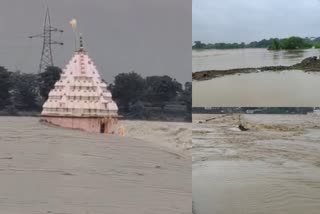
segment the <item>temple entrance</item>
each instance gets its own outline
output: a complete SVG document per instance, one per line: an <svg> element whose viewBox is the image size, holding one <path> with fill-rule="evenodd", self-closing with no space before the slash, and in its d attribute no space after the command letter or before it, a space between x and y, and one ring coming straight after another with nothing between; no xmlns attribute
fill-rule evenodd
<svg viewBox="0 0 320 214"><path fill-rule="evenodd" d="M105 124L103 121L100 125L100 133L105 133Z"/></svg>

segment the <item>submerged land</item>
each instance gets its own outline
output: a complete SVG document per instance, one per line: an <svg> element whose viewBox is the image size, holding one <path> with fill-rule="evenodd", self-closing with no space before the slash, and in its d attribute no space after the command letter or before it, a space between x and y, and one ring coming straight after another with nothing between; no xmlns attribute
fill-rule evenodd
<svg viewBox="0 0 320 214"><path fill-rule="evenodd" d="M311 114L303 115L238 114L193 114L193 146L192 150L193 158L193 212L202 214L221 213L241 213L245 214L264 213L280 214L285 213L295 214L304 213L317 214L320 208L319 204L320 196L319 190L320 186L320 141L320 115Z"/></svg>
<svg viewBox="0 0 320 214"><path fill-rule="evenodd" d="M290 114L285 115L283 114L199 114L193 115L193 138L197 140L193 144L193 162L196 163L206 160L237 159L274 161L273 158L277 157L277 163L283 163L289 160L303 161L316 166L320 166L320 144L319 140L320 132L320 115L311 114L298 114L294 115ZM242 125L247 131L241 131L238 126ZM209 137L214 137L209 141L203 141Z"/></svg>
<svg viewBox="0 0 320 214"><path fill-rule="evenodd" d="M126 126L126 136L122 137L88 133L80 131L42 125L35 117L0 117L0 187L1 191L0 204L0 212L13 214L24 213L37 214L48 213L52 214L73 213L82 214L93 213L100 214L107 213L120 214L124 213L139 214L143 213L166 214L186 214L191 213L191 156L190 152L191 144L191 123L180 123L174 124L166 122L126 121L121 121L122 125Z"/></svg>
<svg viewBox="0 0 320 214"><path fill-rule="evenodd" d="M314 57L309 57L303 60L299 63L289 66L266 66L254 68L239 68L223 70L212 70L200 71L192 73L192 79L198 81L207 80L224 76L229 75L240 74L253 73L269 71L278 71L295 70L299 70L307 72L320 72L320 59L316 56L312 56Z"/></svg>

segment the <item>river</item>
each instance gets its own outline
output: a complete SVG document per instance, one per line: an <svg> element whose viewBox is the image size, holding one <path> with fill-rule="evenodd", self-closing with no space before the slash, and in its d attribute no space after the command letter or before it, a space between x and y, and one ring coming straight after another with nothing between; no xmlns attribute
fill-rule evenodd
<svg viewBox="0 0 320 214"><path fill-rule="evenodd" d="M193 140L193 209L195 214L231 214L235 213L242 214L298 214L302 213L315 214L319 213L320 207L320 144L319 140L320 134L319 124L320 116L308 115L241 115L241 121L251 129L245 133L237 129L239 115L194 115ZM206 123L198 123L209 118L216 118Z"/></svg>
<svg viewBox="0 0 320 214"><path fill-rule="evenodd" d="M200 107L212 107L257 106L320 106L320 94L315 92L320 91L320 74L316 72L291 71L273 72L265 72L225 76L205 81L193 81L193 106ZM303 59L310 56L320 56L320 50L316 49L312 49L291 51L269 51L265 49L238 49L234 50L215 50L193 51L192 61L193 65L193 71L228 69L238 68L285 65L292 65L299 62Z"/></svg>
<svg viewBox="0 0 320 214"><path fill-rule="evenodd" d="M157 130L157 141L141 140L130 137L107 136L100 134L92 134L80 131L47 126L39 123L38 118L26 117L0 117L0 213L24 214L82 214L93 213L97 214L108 213L118 214L123 213L132 213L179 214L191 213L191 161L188 155L180 155L174 151L170 150L168 146L163 147L155 142L159 142L161 130ZM138 127L148 126L149 133L153 131L151 126L160 127L162 122L155 123L140 122ZM189 126L181 123L180 128ZM140 139L144 131L140 131ZM164 121L163 126L169 127ZM130 121L131 125L135 121Z"/></svg>

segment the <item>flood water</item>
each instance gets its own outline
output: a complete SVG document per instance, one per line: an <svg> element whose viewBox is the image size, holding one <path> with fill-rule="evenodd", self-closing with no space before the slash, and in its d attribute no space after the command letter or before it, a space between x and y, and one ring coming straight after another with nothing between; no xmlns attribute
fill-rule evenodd
<svg viewBox="0 0 320 214"><path fill-rule="evenodd" d="M97 214L110 213L115 214L126 213L135 214L148 213L161 214L165 213L172 214L184 214L191 211L191 172L190 159L181 157L176 154L150 142L127 137L110 136L54 127L41 124L38 118L18 117L0 117L0 213L21 214L87 214L92 213Z"/></svg>
<svg viewBox="0 0 320 214"><path fill-rule="evenodd" d="M320 207L320 169L317 167L307 167L294 162L291 163L286 166L281 166L269 164L262 162L234 161L213 161L205 163L202 167L193 170L193 192L194 208L195 214L231 214L235 213L240 214L300 214L302 213L315 214L319 213Z"/></svg>
<svg viewBox="0 0 320 214"><path fill-rule="evenodd" d="M244 74L238 74L226 76L204 81L193 81L193 106L199 107L244 106L320 106L320 95L316 92L320 91L320 74L316 72L290 71L274 72L265 71L267 72ZM310 56L319 56L320 50L316 49L312 49L295 51L269 51L265 49L240 49L238 50L219 50L197 51L193 51L193 71L226 69L236 68L255 67L281 65L291 65L299 62L303 59Z"/></svg>
<svg viewBox="0 0 320 214"><path fill-rule="evenodd" d="M301 71L294 71L273 72L266 72L245 74L226 76L205 81L193 81L193 92L192 94L193 106L200 107L218 107L251 106L254 107L263 106L273 107L284 106L301 107L320 106L320 72L318 73L312 72L308 73Z"/></svg>
<svg viewBox="0 0 320 214"><path fill-rule="evenodd" d="M255 130L244 132L237 129L238 121L238 116L222 115L193 115L193 153L192 186L193 208L194 214L299 214L303 213L314 214L320 213L320 129L318 125L320 121L320 116L306 115L242 115L243 122L257 125ZM209 118L216 118L209 122L197 123Z"/></svg>
<svg viewBox="0 0 320 214"><path fill-rule="evenodd" d="M193 72L197 71L210 70L212 69L217 70L222 70L236 68L258 67L267 66L286 65L290 65L301 62L301 60L307 57L320 55L320 49L293 50L287 51L284 50L280 51L269 51L266 49L255 48L257 49L239 49L217 50L210 50L192 51L192 68Z"/></svg>

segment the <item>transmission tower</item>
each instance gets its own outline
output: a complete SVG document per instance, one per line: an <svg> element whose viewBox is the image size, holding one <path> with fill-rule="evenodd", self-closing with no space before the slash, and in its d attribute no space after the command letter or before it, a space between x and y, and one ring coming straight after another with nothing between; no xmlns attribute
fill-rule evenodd
<svg viewBox="0 0 320 214"><path fill-rule="evenodd" d="M63 30L61 30L57 28L51 26L50 16L49 12L49 8L47 8L46 13L43 31L44 32L36 35L29 36L29 38L42 38L43 40L43 45L42 50L39 67L39 73L41 73L45 71L48 66L53 66L53 58L51 45L63 45L63 43L62 42L54 41L52 39L52 33L57 32L63 33Z"/></svg>

